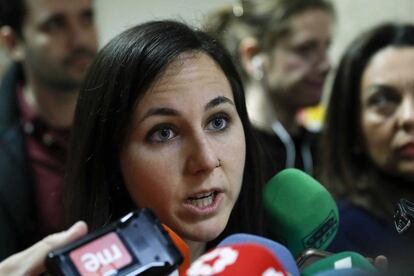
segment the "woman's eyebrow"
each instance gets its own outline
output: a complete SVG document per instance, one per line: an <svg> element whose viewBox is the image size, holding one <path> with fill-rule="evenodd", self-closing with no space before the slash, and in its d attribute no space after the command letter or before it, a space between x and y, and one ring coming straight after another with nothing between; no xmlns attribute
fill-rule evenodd
<svg viewBox="0 0 414 276"><path fill-rule="evenodd" d="M182 114L177 110L171 108L165 107L156 107L150 109L145 113L143 117L139 122L139 123L152 116L178 116ZM234 105L233 101L226 97L222 96L218 96L207 103L204 110L208 110L221 104L225 104L226 103L230 104L234 106Z"/></svg>
<svg viewBox="0 0 414 276"><path fill-rule="evenodd" d="M205 105L205 110L208 110L221 104L227 103L233 105L234 107L234 104L232 100L224 96L219 96L213 99Z"/></svg>
<svg viewBox="0 0 414 276"><path fill-rule="evenodd" d="M180 114L180 112L174 109L166 107L155 107L157 108L152 108L147 111L139 122L141 122L148 118L148 117L155 116L179 116Z"/></svg>

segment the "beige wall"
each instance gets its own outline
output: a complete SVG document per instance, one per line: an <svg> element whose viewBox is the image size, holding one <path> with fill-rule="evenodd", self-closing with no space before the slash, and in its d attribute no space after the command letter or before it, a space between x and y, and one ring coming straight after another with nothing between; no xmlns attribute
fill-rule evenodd
<svg viewBox="0 0 414 276"><path fill-rule="evenodd" d="M97 0L97 21L100 28L100 39L101 43L105 43L111 38L123 30L138 23L151 20L166 19L178 19L193 25L198 25L207 12L226 3L233 3L235 0L115 0Z"/></svg>
<svg viewBox="0 0 414 276"><path fill-rule="evenodd" d="M97 18L101 36L100 43L105 43L115 35L128 27L138 23L153 19L173 18L178 19L182 19L191 24L198 25L207 12L226 3L235 3L237 0L120 0L116 1L112 0L96 0L97 8ZM380 22L389 21L393 20L414 22L414 0L331 0L334 4L337 10L338 16L337 26L331 52L335 64L344 49L359 32L368 28Z"/></svg>
<svg viewBox="0 0 414 276"><path fill-rule="evenodd" d="M334 39L331 51L333 62L337 63L340 55L355 36L362 31L382 22L391 21L398 21L414 23L414 0L331 0L335 5L338 14L337 29Z"/></svg>
<svg viewBox="0 0 414 276"><path fill-rule="evenodd" d="M117 34L129 27L138 23L154 19L162 19L166 18L181 19L193 25L198 25L207 12L225 3L233 3L237 0L95 0L97 15L97 23L99 27L100 43L102 45ZM390 20L407 21L414 22L414 0L332 0L337 8L338 14L338 25L331 52L335 64L343 50L353 37L361 31L379 22ZM0 73L7 61L3 49L0 49Z"/></svg>

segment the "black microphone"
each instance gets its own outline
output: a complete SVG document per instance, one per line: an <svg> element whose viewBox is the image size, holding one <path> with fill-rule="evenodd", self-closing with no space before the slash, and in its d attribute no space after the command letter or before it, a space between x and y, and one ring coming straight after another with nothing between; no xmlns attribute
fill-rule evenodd
<svg viewBox="0 0 414 276"><path fill-rule="evenodd" d="M171 238L158 219L150 209L143 209L140 211L134 211L108 226L102 229L96 231L70 244L49 253L46 259L46 266L48 271L53 275L157 275L167 275L177 269L179 264L183 262L183 257Z"/></svg>

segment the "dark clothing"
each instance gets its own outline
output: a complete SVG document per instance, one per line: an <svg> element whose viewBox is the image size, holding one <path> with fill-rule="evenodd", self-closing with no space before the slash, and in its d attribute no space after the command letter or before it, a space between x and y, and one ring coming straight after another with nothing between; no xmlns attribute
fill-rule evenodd
<svg viewBox="0 0 414 276"><path fill-rule="evenodd" d="M50 153L55 150L45 149L53 144L50 139L44 143L40 142L36 137L39 131L40 120L35 116L31 119L27 116L22 116L27 110L22 105L22 101L18 97L18 93L24 81L22 69L18 64L13 64L5 74L1 82L0 91L0 261L10 255L26 248L43 237L51 231L57 231L57 226L53 230L43 227L45 222L49 223L61 217L60 211L58 215L49 204L47 207L52 213L44 213L41 207L51 203L49 195L57 190L50 186L59 186L63 177L62 169L63 161L61 163ZM44 181L50 174L61 175L61 179L57 176L54 181ZM53 164L49 172L46 168L49 164ZM31 127L27 128L28 122L32 122ZM41 133L51 133L46 130ZM60 200L56 201L60 205Z"/></svg>
<svg viewBox="0 0 414 276"><path fill-rule="evenodd" d="M272 132L267 132L262 130L256 129L256 137L263 151L264 161L263 167L264 171L264 179L267 181L283 169L290 167L296 168L306 172L311 175L314 174L317 133L310 132L303 128L302 127L300 134L295 137L292 137L284 135L285 138L281 138L282 135L276 131Z"/></svg>
<svg viewBox="0 0 414 276"><path fill-rule="evenodd" d="M31 180L31 173L27 159L24 140L24 134L20 124L18 106L16 94L18 82L22 79L22 73L20 69L17 65L13 65L5 74L1 83L0 90L0 260L14 253L27 247L35 241L33 234L35 226L35 213L33 192L33 188Z"/></svg>
<svg viewBox="0 0 414 276"><path fill-rule="evenodd" d="M332 252L351 251L357 252L364 256L374 258L379 255L385 255L388 259L390 267L388 271L402 273L409 275L407 270L411 269L410 273L414 272L414 267L411 263L414 259L414 240L403 235L398 234L392 222L382 220L372 215L365 210L354 205L347 200L343 200L338 203L339 213L339 228L336 236L327 250Z"/></svg>
<svg viewBox="0 0 414 276"><path fill-rule="evenodd" d="M47 126L36 112L30 106L26 101L23 95L23 89L18 89L17 94L19 110L20 110L20 120L24 133L26 150L32 173L36 211L37 223L36 229L39 237L43 237L47 235L61 230L63 212L61 203L62 195L64 168L70 131L67 129L53 129Z"/></svg>

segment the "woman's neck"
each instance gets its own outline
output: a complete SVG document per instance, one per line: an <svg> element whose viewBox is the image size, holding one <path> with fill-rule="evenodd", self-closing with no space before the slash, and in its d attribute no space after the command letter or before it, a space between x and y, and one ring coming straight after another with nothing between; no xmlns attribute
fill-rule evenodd
<svg viewBox="0 0 414 276"><path fill-rule="evenodd" d="M253 124L259 128L269 131L272 131L272 125L277 121L279 121L290 135L294 136L300 131L300 127L297 121L296 116L296 111L291 109L285 105L281 104L269 98L259 85L250 85L247 90L248 90L247 99L247 105L249 116Z"/></svg>
<svg viewBox="0 0 414 276"><path fill-rule="evenodd" d="M388 174L373 166L364 170L364 173L359 180L357 178L356 180L358 184L357 189L351 196L351 200L357 205L369 211L379 217L391 223L393 222L393 216L396 205L399 199L406 198L410 200L414 200L414 194L413 181L401 177Z"/></svg>
<svg viewBox="0 0 414 276"><path fill-rule="evenodd" d="M200 242L185 240L185 241L189 248L190 256L190 263L192 263L194 261L204 253L206 249L206 243L204 242Z"/></svg>

